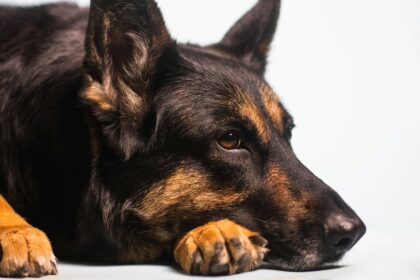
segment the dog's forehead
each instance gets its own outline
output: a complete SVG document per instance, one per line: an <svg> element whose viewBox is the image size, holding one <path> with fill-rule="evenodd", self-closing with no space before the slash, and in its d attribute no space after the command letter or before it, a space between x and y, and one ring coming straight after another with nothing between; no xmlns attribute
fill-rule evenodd
<svg viewBox="0 0 420 280"><path fill-rule="evenodd" d="M203 96L203 103L209 102L217 106L222 106L230 110L237 112L243 118L251 121L261 137L264 141L268 141L268 134L269 126L273 126L277 130L283 131L283 118L285 114L285 110L282 105L278 96L261 76L248 68L239 61L228 54L211 48L203 48L191 45L185 45L180 48L180 53L184 60L192 66L189 79L190 85L195 84L194 88L199 91ZM192 92L193 96L197 92Z"/></svg>

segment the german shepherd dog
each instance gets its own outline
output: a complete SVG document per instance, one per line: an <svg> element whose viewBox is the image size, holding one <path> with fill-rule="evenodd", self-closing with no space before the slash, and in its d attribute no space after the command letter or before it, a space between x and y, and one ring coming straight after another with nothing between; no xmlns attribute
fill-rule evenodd
<svg viewBox="0 0 420 280"><path fill-rule="evenodd" d="M261 0L232 27L220 42L209 46L177 43L169 34L157 4L152 0L92 0L90 10L64 3L30 7L0 7L0 276L39 276L57 273L55 253L60 259L114 263L144 263L171 256L186 273L208 275L232 274L256 269L264 260L286 270L313 270L338 260L364 235L365 225L340 196L314 175L296 158L291 145L293 119L263 77L269 46L275 32L280 6L280 0Z"/></svg>

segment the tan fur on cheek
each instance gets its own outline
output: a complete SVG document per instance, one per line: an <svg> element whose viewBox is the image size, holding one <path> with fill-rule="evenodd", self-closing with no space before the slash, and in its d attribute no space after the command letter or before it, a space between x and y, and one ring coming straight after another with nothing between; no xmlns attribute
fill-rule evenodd
<svg viewBox="0 0 420 280"><path fill-rule="evenodd" d="M187 210L192 212L215 209L222 207L224 208L246 199L244 194L231 191L227 189L220 191L212 190L211 184L205 175L196 170L188 168L180 167L170 177L155 185L151 189L144 197L141 202L138 211L142 217L149 219L159 218L166 215L171 211L178 211Z"/></svg>
<svg viewBox="0 0 420 280"><path fill-rule="evenodd" d="M302 218L310 217L310 213L306 207L309 201L309 197L304 194L298 199L292 195L291 186L288 177L280 168L276 166L272 166L269 170L267 178L267 183L270 188L273 192L275 200L287 211L287 221L291 224L293 224Z"/></svg>

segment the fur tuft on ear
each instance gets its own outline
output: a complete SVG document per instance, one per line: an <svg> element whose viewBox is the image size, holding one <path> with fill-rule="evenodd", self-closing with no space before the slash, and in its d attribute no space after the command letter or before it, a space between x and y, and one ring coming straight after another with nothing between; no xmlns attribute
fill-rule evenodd
<svg viewBox="0 0 420 280"><path fill-rule="evenodd" d="M270 44L275 33L280 10L280 0L259 0L257 4L242 17L225 35L221 42L212 46L211 47L224 51L240 59L248 66L253 69L258 73L262 75L264 74L266 66L266 59Z"/></svg>
<svg viewBox="0 0 420 280"><path fill-rule="evenodd" d="M85 45L86 53L85 61L86 87L81 96L91 108L98 121L102 125L104 133L110 144L119 148L124 157L128 158L145 143L145 136L142 132L145 117L148 110L153 88L154 80L159 74L162 57L168 58L167 54L176 55L176 49L175 44L168 32L157 4L152 0L92 0Z"/></svg>

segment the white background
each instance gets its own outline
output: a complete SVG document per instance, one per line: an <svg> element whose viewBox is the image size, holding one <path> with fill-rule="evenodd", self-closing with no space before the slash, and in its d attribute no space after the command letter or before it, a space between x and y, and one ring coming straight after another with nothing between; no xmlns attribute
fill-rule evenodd
<svg viewBox="0 0 420 280"><path fill-rule="evenodd" d="M293 145L298 156L311 170L339 192L364 220L369 230L387 232L397 229L420 229L420 22L420 0L354 0L350 1L324 0L284 0L279 27L272 48L268 70L266 77L295 118L297 126L294 132ZM157 0L161 7L172 35L182 42L187 41L204 44L216 42L241 15L254 4L256 0ZM41 1L27 1L19 0L12 3L38 3ZM81 0L81 4L87 5L89 1ZM0 4L12 2L0 0ZM419 243L418 239L411 242Z"/></svg>

